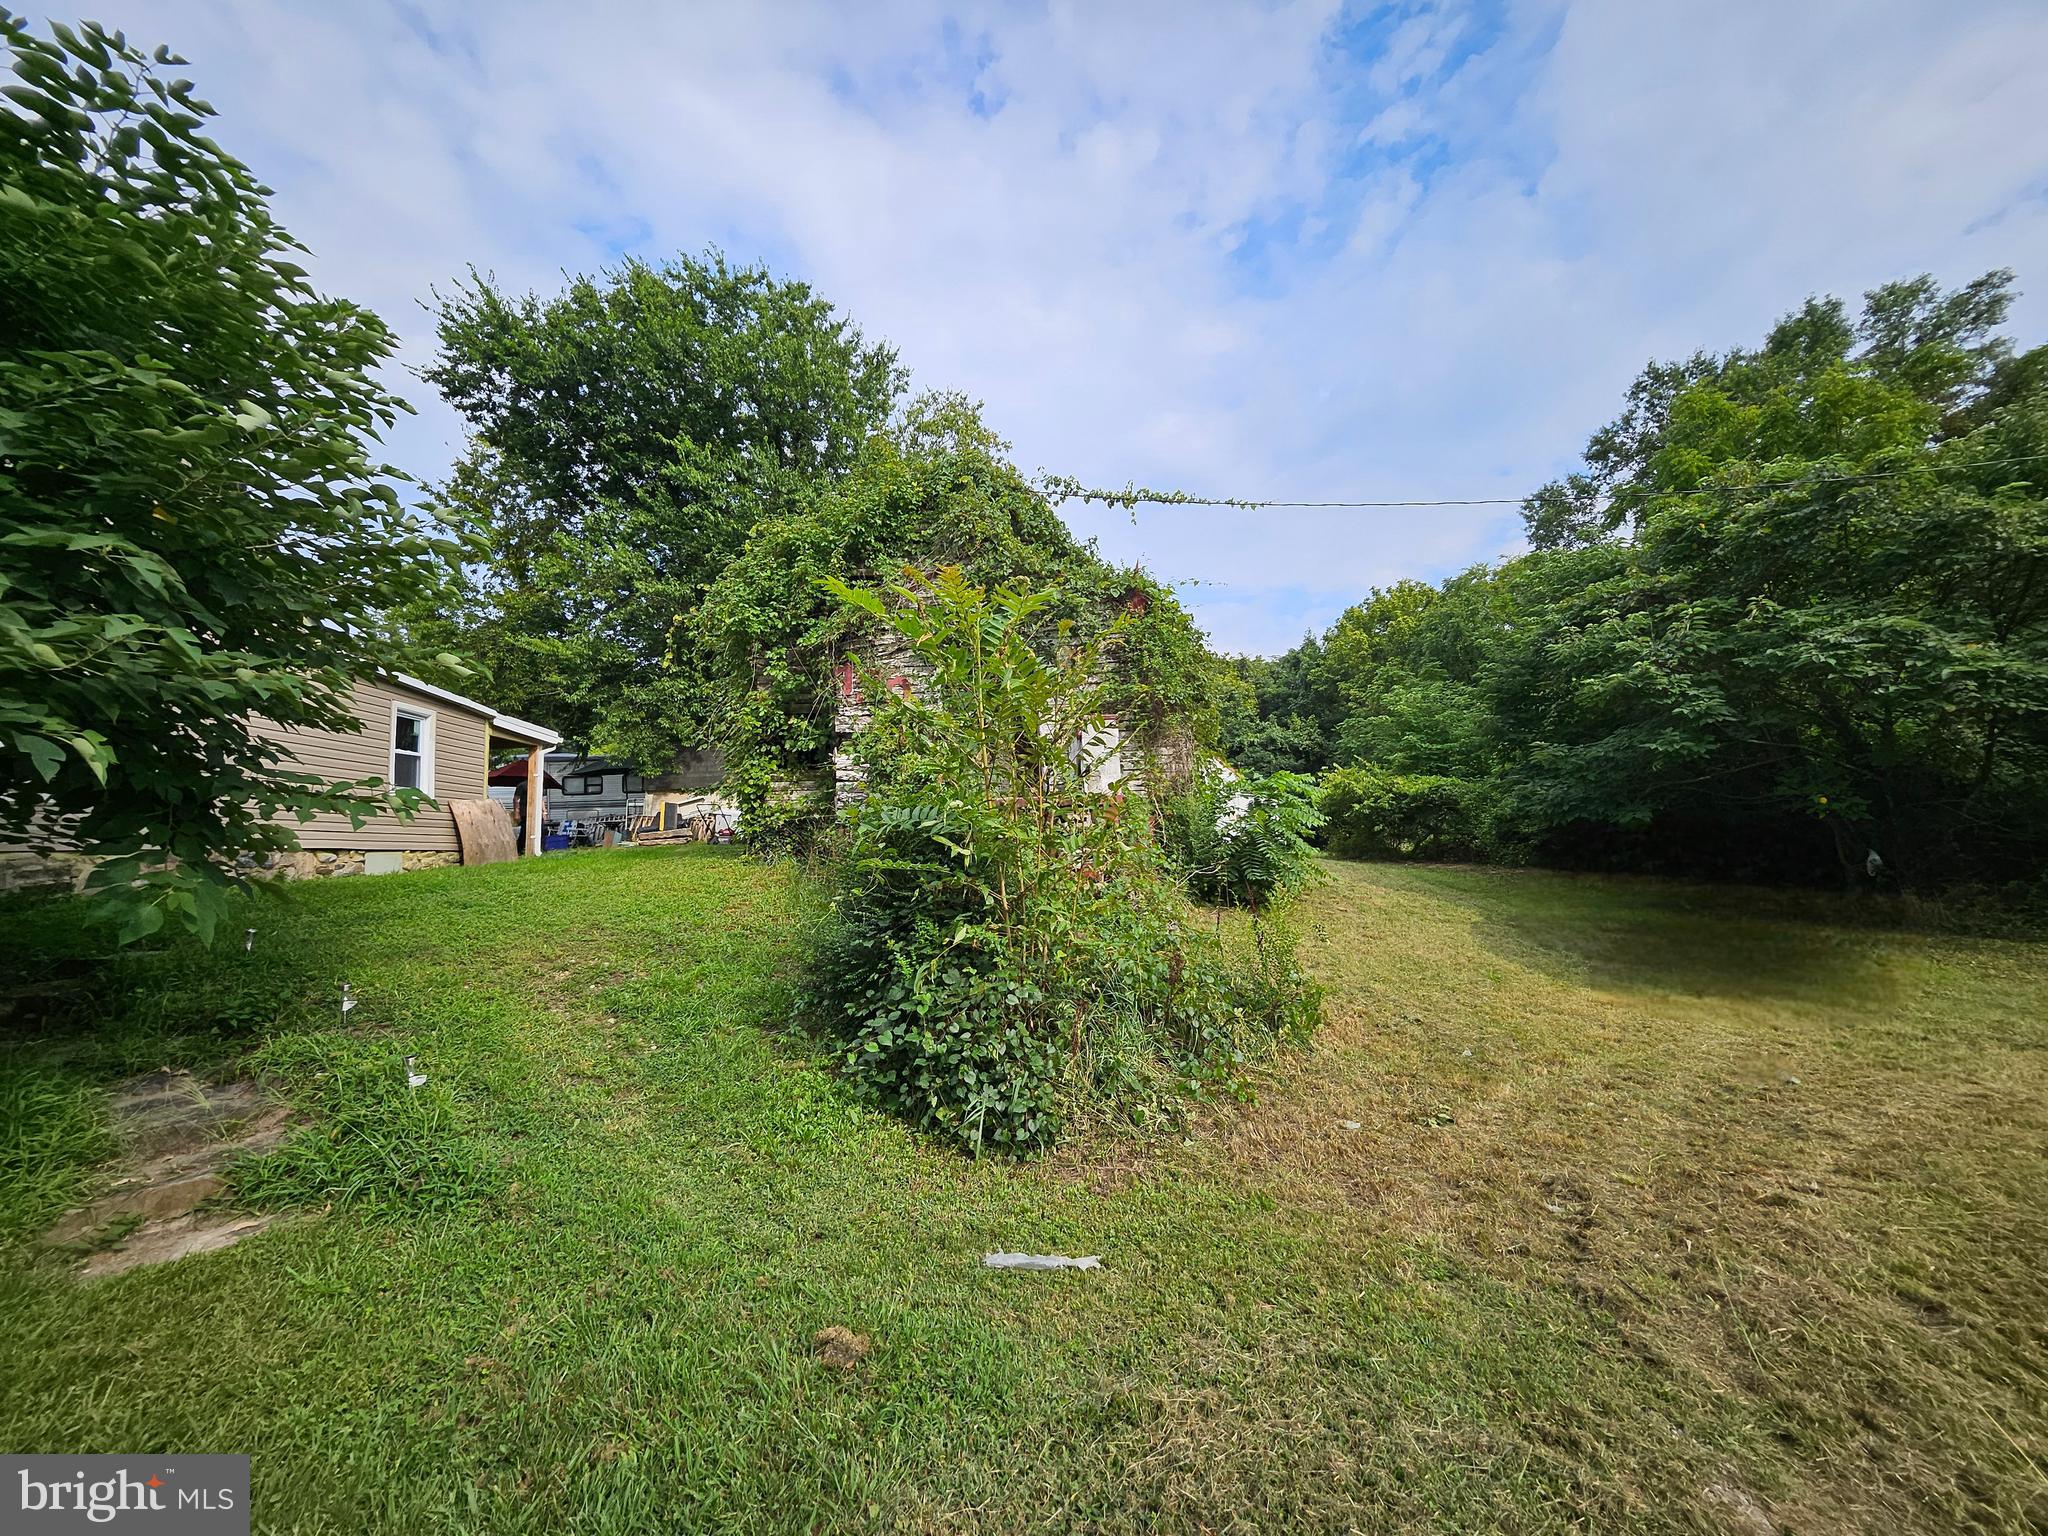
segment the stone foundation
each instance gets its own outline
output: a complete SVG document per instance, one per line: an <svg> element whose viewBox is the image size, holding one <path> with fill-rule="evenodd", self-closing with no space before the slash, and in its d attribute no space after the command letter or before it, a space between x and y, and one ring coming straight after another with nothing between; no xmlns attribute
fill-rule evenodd
<svg viewBox="0 0 2048 1536"><path fill-rule="evenodd" d="M904 639L892 633L869 638L856 647L857 663L842 662L835 673L838 696L835 712L832 769L833 808L845 808L866 799L867 769L848 750L851 739L873 721L874 701L863 696L863 672L871 674L891 691L909 693L929 685L933 671Z"/></svg>
<svg viewBox="0 0 2048 1536"><path fill-rule="evenodd" d="M68 894L80 891L98 859L81 853L38 854L11 850L0 852L0 893L37 890ZM359 850L300 850L272 855L263 861L246 854L237 862L240 870L251 877L293 880L365 874L366 854ZM401 857L404 872L459 866L460 854L454 850L404 851Z"/></svg>
<svg viewBox="0 0 2048 1536"><path fill-rule="evenodd" d="M9 850L0 853L0 892L28 891L33 890L74 893L80 890L96 861L87 855L72 853L39 854L30 852Z"/></svg>
<svg viewBox="0 0 2048 1536"><path fill-rule="evenodd" d="M865 766L856 760L849 751L842 749L834 752L832 762L834 784L833 803L836 808L845 808L862 802L866 797L866 784L867 774Z"/></svg>
<svg viewBox="0 0 2048 1536"><path fill-rule="evenodd" d="M366 853L360 850L299 850L274 855L262 866L252 871L259 877L293 880L363 875L366 867ZM461 858L456 851L436 851L407 851L402 854L402 868L407 871L458 866Z"/></svg>

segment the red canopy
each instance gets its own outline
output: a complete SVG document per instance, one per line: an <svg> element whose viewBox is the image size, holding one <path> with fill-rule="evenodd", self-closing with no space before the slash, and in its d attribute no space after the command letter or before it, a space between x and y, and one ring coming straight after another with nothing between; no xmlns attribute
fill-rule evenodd
<svg viewBox="0 0 2048 1536"><path fill-rule="evenodd" d="M516 760L490 770L487 782L492 785L518 787L527 784L528 766L524 760ZM544 791L559 791L562 786L554 776L543 772Z"/></svg>

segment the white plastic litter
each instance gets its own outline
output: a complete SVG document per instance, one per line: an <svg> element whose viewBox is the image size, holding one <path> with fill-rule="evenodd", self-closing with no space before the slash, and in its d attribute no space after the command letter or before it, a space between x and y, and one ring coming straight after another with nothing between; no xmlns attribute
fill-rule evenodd
<svg viewBox="0 0 2048 1536"><path fill-rule="evenodd" d="M352 998L350 983L343 982L342 987L341 1012L344 1016L356 1006L356 999Z"/></svg>
<svg viewBox="0 0 2048 1536"><path fill-rule="evenodd" d="M416 1089L425 1084L428 1080L426 1075L415 1070L416 1056L408 1055L405 1060L409 1088Z"/></svg>
<svg viewBox="0 0 2048 1536"><path fill-rule="evenodd" d="M984 1255L983 1266L995 1269L1041 1271L1065 1269L1093 1270L1100 1267L1099 1256L1073 1257L1054 1255L997 1252Z"/></svg>
<svg viewBox="0 0 2048 1536"><path fill-rule="evenodd" d="M1347 1131L1358 1131L1362 1129L1362 1123L1354 1120L1341 1120L1337 1122L1340 1127Z"/></svg>
<svg viewBox="0 0 2048 1536"><path fill-rule="evenodd" d="M245 952L252 951L256 932L255 928L247 928L245 931L245 939L244 946Z"/></svg>

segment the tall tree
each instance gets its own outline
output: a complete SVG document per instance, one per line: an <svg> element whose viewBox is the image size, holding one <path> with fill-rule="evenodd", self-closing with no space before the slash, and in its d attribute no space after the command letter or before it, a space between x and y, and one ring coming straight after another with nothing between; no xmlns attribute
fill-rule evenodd
<svg viewBox="0 0 2048 1536"><path fill-rule="evenodd" d="M1951 292L1922 277L1872 290L1857 317L1836 299L1807 300L1756 348L1646 370L1619 416L1588 443L1587 470L1530 499L1531 554L1446 581L1433 595L1384 593L1344 617L1325 642L1322 666L1345 708L1333 752L1371 772L1426 775L1484 818L1456 841L1560 860L1811 878L1833 871L1923 885L2036 875L2048 844L2048 353L2017 354L1997 330L2009 303L2009 275L1996 272Z"/></svg>
<svg viewBox="0 0 2048 1536"><path fill-rule="evenodd" d="M1341 708L1328 683L1321 640L1311 634L1294 648L1275 658L1235 657L1220 666L1217 682L1221 722L1219 751L1236 769L1256 777L1279 772L1314 773L1330 762L1329 736L1341 717Z"/></svg>
<svg viewBox="0 0 2048 1536"><path fill-rule="evenodd" d="M801 282L778 280L761 268L733 266L715 252L656 265L635 262L574 282L556 298L509 295L474 273L439 305L439 357L424 372L466 419L475 440L449 491L483 520L489 552L471 580L461 622L474 648L497 675L508 706L546 717L582 742L624 750L654 768L701 724L701 690L689 672L662 667L674 629L760 521L806 504L850 466L866 437L883 426L905 380L891 348L865 342L859 330Z"/></svg>
<svg viewBox="0 0 2048 1536"><path fill-rule="evenodd" d="M1947 294L1928 275L1885 285L1867 294L1860 322L1852 322L1839 298L1810 298L1773 328L1762 347L1649 364L1628 389L1624 412L1592 435L1584 452L1585 469L1542 487L1524 504L1530 543L1539 550L1593 542L1635 530L1654 495L1691 483L1703 461L1684 452L1683 426L1674 433L1674 414L1683 400L1698 405L1703 390L1747 411L1773 406L1771 421L1781 432L1804 428L1806 437L1754 445L1853 454L1859 446L1887 446L1891 439L1821 441L1831 419L1811 405L1787 411L1803 390L1858 381L1888 387L1931 436L1946 415L1964 410L1987 390L2010 355L2010 342L1995 333L2010 311L2012 273L1999 269Z"/></svg>
<svg viewBox="0 0 2048 1536"><path fill-rule="evenodd" d="M454 549L411 514L366 446L403 405L372 381L393 340L374 314L314 292L252 174L200 132L211 112L164 47L150 55L92 24L36 37L22 20L0 14L14 75L0 114L0 838L35 845L62 835L108 857L94 879L136 938L175 918L209 933L239 855L294 846L287 818L322 810L363 812L383 802L377 785L324 783L280 765L279 750L250 728L252 715L291 725L356 729L347 698L351 679L417 661L383 617L395 605L450 576Z"/></svg>

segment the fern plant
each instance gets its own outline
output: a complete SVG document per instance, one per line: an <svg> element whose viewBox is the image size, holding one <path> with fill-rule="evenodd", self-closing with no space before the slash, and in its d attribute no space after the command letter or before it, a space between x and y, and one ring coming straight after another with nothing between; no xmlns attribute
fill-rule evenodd
<svg viewBox="0 0 2048 1536"><path fill-rule="evenodd" d="M1310 837L1324 820L1316 805L1314 780L1307 776L1282 772L1260 778L1225 777L1212 769L1188 792L1172 798L1161 809L1162 838L1170 857L1194 897L1205 902L1265 909L1279 896L1304 884L1312 875L1315 851Z"/></svg>

